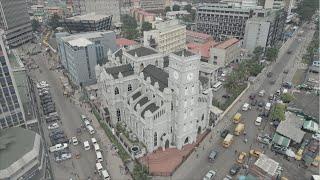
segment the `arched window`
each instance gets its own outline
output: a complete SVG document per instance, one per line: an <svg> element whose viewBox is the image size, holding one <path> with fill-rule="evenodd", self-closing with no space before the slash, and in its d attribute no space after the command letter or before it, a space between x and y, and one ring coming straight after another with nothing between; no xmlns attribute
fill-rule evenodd
<svg viewBox="0 0 320 180"><path fill-rule="evenodd" d="M119 93L119 89L116 87L114 91L115 95L118 95Z"/></svg>
<svg viewBox="0 0 320 180"><path fill-rule="evenodd" d="M130 84L128 84L128 91L132 91L132 85Z"/></svg>
<svg viewBox="0 0 320 180"><path fill-rule="evenodd" d="M121 121L121 114L120 109L117 109L116 113L118 122Z"/></svg>
<svg viewBox="0 0 320 180"><path fill-rule="evenodd" d="M202 117L201 119L203 122L204 118L204 114L202 114Z"/></svg>
<svg viewBox="0 0 320 180"><path fill-rule="evenodd" d="M154 136L154 147L158 146L157 145L157 133L155 131Z"/></svg>

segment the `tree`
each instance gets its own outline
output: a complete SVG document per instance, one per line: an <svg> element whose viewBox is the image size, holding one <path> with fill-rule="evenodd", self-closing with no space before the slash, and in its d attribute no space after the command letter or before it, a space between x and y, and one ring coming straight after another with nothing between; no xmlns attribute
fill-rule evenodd
<svg viewBox="0 0 320 180"><path fill-rule="evenodd" d="M122 28L127 29L136 29L137 27L137 21L132 17L127 14L122 16L121 17L121 21L123 24Z"/></svg>
<svg viewBox="0 0 320 180"><path fill-rule="evenodd" d="M144 31L148 31L152 29L152 24L148 22L143 22L141 30L143 32Z"/></svg>
<svg viewBox="0 0 320 180"><path fill-rule="evenodd" d="M51 17L49 20L49 23L48 23L50 27L54 30L58 27L59 27L60 22L59 24L60 17L60 15L59 17L56 13L52 16Z"/></svg>
<svg viewBox="0 0 320 180"><path fill-rule="evenodd" d="M294 101L294 96L291 94L287 93L283 93L280 98L281 98L281 99L284 103L288 103L292 101L293 99Z"/></svg>
<svg viewBox="0 0 320 180"><path fill-rule="evenodd" d="M165 12L167 12L171 11L171 7L170 6L166 6L165 8Z"/></svg>
<svg viewBox="0 0 320 180"><path fill-rule="evenodd" d="M285 120L285 116L286 106L283 104L277 104L272 108L271 113L271 115L270 116L272 120L277 120L281 121Z"/></svg>
<svg viewBox="0 0 320 180"><path fill-rule="evenodd" d="M31 22L32 28L33 31L37 31L39 29L40 25L39 21L38 21L35 19L34 18Z"/></svg>
<svg viewBox="0 0 320 180"><path fill-rule="evenodd" d="M277 59L279 50L278 48L271 47L273 48L267 48L266 53L266 59L269 61L275 61Z"/></svg>
<svg viewBox="0 0 320 180"><path fill-rule="evenodd" d="M174 6L173 4L172 10L175 11L180 11L180 6L175 4Z"/></svg>
<svg viewBox="0 0 320 180"><path fill-rule="evenodd" d="M148 168L143 165L141 165L137 163L135 163L133 171L133 179L136 180L149 180L150 178L148 176Z"/></svg>
<svg viewBox="0 0 320 180"><path fill-rule="evenodd" d="M184 10L185 10L190 13L191 13L192 8L191 4L186 4L188 5L184 6Z"/></svg>
<svg viewBox="0 0 320 180"><path fill-rule="evenodd" d="M137 29L133 29L127 28L129 29L124 29L123 32L124 37L131 40L137 39L139 36L139 31Z"/></svg>
<svg viewBox="0 0 320 180"><path fill-rule="evenodd" d="M263 53L263 47L259 46L258 46L254 49L253 53L256 58L260 57Z"/></svg>
<svg viewBox="0 0 320 180"><path fill-rule="evenodd" d="M319 0L303 0L298 4L297 13L299 14L302 21L307 21L312 19L312 17L317 9L319 9Z"/></svg>

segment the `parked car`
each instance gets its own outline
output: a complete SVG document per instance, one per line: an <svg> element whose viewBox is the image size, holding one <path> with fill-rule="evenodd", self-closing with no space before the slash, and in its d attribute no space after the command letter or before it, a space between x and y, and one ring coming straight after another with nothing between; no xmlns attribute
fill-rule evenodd
<svg viewBox="0 0 320 180"><path fill-rule="evenodd" d="M218 154L218 152L214 150L211 150L211 151L208 157L209 161L212 162L215 160Z"/></svg>
<svg viewBox="0 0 320 180"><path fill-rule="evenodd" d="M225 138L227 135L228 134L231 132L228 130L223 130L220 135L222 138Z"/></svg>
<svg viewBox="0 0 320 180"><path fill-rule="evenodd" d="M240 152L239 157L238 155L237 161L238 163L243 164L247 155L245 152Z"/></svg>
<svg viewBox="0 0 320 180"><path fill-rule="evenodd" d="M259 101L258 104L259 107L264 107L264 103L265 105L264 101Z"/></svg>
<svg viewBox="0 0 320 180"><path fill-rule="evenodd" d="M257 138L257 140L261 143L269 145L271 142L272 138L268 136L264 135L258 135Z"/></svg>
<svg viewBox="0 0 320 180"><path fill-rule="evenodd" d="M213 170L210 170L203 178L203 180L212 180L216 174L217 173Z"/></svg>
<svg viewBox="0 0 320 180"><path fill-rule="evenodd" d="M253 93L252 94L251 93L249 97L251 100L255 99L256 95Z"/></svg>
<svg viewBox="0 0 320 180"><path fill-rule="evenodd" d="M78 145L78 141L76 137L74 137L76 136L72 137L71 141L72 139L72 144L74 145Z"/></svg>
<svg viewBox="0 0 320 180"><path fill-rule="evenodd" d="M257 100L255 99L253 100L252 100L250 104L252 105L250 106L256 106L257 102Z"/></svg>
<svg viewBox="0 0 320 180"><path fill-rule="evenodd" d="M271 148L271 150L277 153L284 155L286 154L287 148L282 146L276 145L272 145Z"/></svg>
<svg viewBox="0 0 320 180"><path fill-rule="evenodd" d="M255 149L251 149L249 153L250 153L251 156L258 157L262 154L263 154L263 151L262 151Z"/></svg>
<svg viewBox="0 0 320 180"><path fill-rule="evenodd" d="M288 74L289 70L287 69L286 68L283 72L284 74Z"/></svg>
<svg viewBox="0 0 320 180"><path fill-rule="evenodd" d="M240 165L236 164L234 164L229 171L230 175L234 176L235 175L240 171L241 167Z"/></svg>
<svg viewBox="0 0 320 180"><path fill-rule="evenodd" d="M227 99L231 97L229 94L226 94L222 95L222 97Z"/></svg>
<svg viewBox="0 0 320 180"><path fill-rule="evenodd" d="M282 85L282 87L289 89L293 88L292 87L292 83L290 82L284 82Z"/></svg>
<svg viewBox="0 0 320 180"><path fill-rule="evenodd" d="M272 77L273 73L272 75L272 72L268 72L267 75L268 78Z"/></svg>
<svg viewBox="0 0 320 180"><path fill-rule="evenodd" d="M48 127L49 130L55 129L59 128L59 124L57 123L52 123L54 124L50 124Z"/></svg>

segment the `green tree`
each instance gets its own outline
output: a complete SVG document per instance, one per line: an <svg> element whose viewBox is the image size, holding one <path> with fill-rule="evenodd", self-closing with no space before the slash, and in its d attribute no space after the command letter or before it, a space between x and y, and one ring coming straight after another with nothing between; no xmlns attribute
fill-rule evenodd
<svg viewBox="0 0 320 180"><path fill-rule="evenodd" d="M133 29L127 28L129 29L124 29L123 32L124 37L131 40L137 39L139 36L139 31L137 29Z"/></svg>
<svg viewBox="0 0 320 180"><path fill-rule="evenodd" d="M191 13L192 8L191 4L186 4L188 5L184 6L184 10L185 10L190 13Z"/></svg>
<svg viewBox="0 0 320 180"><path fill-rule="evenodd" d="M31 22L32 28L33 31L37 31L39 29L40 25L39 21L38 21L35 19L34 18Z"/></svg>
<svg viewBox="0 0 320 180"><path fill-rule="evenodd" d="M137 27L137 22L134 18L127 14L122 16L121 17L121 22L123 23L122 28L129 29L136 29Z"/></svg>
<svg viewBox="0 0 320 180"><path fill-rule="evenodd" d="M175 4L174 6L173 4L172 10L175 11L180 11L180 6Z"/></svg>
<svg viewBox="0 0 320 180"><path fill-rule="evenodd" d="M165 8L165 12L167 12L171 11L171 7L170 6L166 6Z"/></svg>
<svg viewBox="0 0 320 180"><path fill-rule="evenodd" d="M59 17L56 13L52 16L51 17L49 20L49 21L48 25L52 28L51 29L55 30L58 26L59 28L60 22L59 24L60 17L60 15Z"/></svg>
<svg viewBox="0 0 320 180"><path fill-rule="evenodd" d="M294 101L294 96L292 94L288 93L283 93L280 98L281 98L281 99L284 103L288 103L292 101L293 99Z"/></svg>
<svg viewBox="0 0 320 180"><path fill-rule="evenodd" d="M266 59L269 61L275 61L277 59L279 50L278 48L271 47L273 48L267 48L266 53Z"/></svg>
<svg viewBox="0 0 320 180"><path fill-rule="evenodd" d="M148 31L152 29L152 24L148 22L143 22L141 30L143 32L144 31Z"/></svg>
<svg viewBox="0 0 320 180"><path fill-rule="evenodd" d="M263 47L259 46L258 46L254 49L253 53L256 58L260 57L263 53Z"/></svg>
<svg viewBox="0 0 320 180"><path fill-rule="evenodd" d="M140 165L139 163L135 163L133 171L133 179L136 180L149 180L150 178L148 176L148 171L147 167L143 166L145 165Z"/></svg>
<svg viewBox="0 0 320 180"><path fill-rule="evenodd" d="M303 0L298 4L297 13L299 14L302 21L306 21L311 20L313 15L314 15L316 10L319 9L319 0Z"/></svg>
<svg viewBox="0 0 320 180"><path fill-rule="evenodd" d="M272 120L278 120L282 121L285 120L285 116L286 106L283 104L277 104L274 106L273 107L271 111L271 115L270 116Z"/></svg>

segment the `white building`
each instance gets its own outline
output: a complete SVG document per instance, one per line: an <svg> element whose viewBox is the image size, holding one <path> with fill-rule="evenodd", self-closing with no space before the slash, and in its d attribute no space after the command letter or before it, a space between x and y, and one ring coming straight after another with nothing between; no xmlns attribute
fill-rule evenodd
<svg viewBox="0 0 320 180"><path fill-rule="evenodd" d="M75 4L77 4L76 7L76 11L81 15L95 12L96 14L111 15L114 17L112 19L113 23L119 23L120 21L120 4L119 0L76 0Z"/></svg>
<svg viewBox="0 0 320 180"><path fill-rule="evenodd" d="M144 46L149 46L154 48L165 54L166 54L184 49L185 49L186 45L186 26L181 24L180 25L178 20L169 20L171 21L160 22L156 24L155 25L155 30L145 31L144 32Z"/></svg>
<svg viewBox="0 0 320 180"><path fill-rule="evenodd" d="M96 82L96 77L94 68L98 64L102 64L106 62L108 53L110 54L116 50L116 37L114 31L105 31L103 32L93 32L78 34L71 35L67 33L58 33L56 34L58 46L59 57L63 66L68 72L68 74L73 83L77 85L88 85L92 84Z"/></svg>
<svg viewBox="0 0 320 180"><path fill-rule="evenodd" d="M241 50L241 41L235 38L233 38L223 42L212 48L211 47L210 53L211 55L210 56L209 63L218 65L219 67L223 67L231 63L232 62L238 62L239 58L240 60Z"/></svg>
<svg viewBox="0 0 320 180"><path fill-rule="evenodd" d="M200 56L184 50L169 54L169 65L165 68L165 59L163 55L154 49L145 47L139 47L129 50L120 50L122 55L114 57L109 63L104 66L96 66L97 81L99 86L98 95L101 99L101 109L109 108L111 123L114 127L118 123L125 124L126 129L133 133L142 143L146 145L148 153L161 147L163 148L174 147L180 149L185 145L195 142L198 134L203 133L209 126L209 115L212 99L212 93L205 95L200 91L199 71L200 69Z"/></svg>

